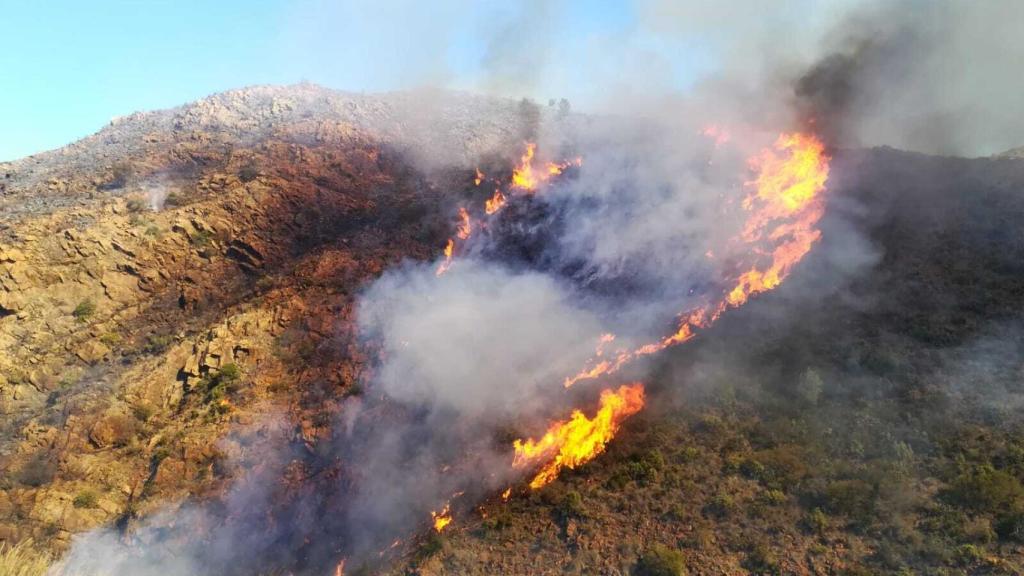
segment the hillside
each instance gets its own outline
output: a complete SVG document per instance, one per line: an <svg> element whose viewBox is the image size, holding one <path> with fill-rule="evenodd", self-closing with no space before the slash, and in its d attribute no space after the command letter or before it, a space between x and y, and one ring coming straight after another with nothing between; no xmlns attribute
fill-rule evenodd
<svg viewBox="0 0 1024 576"><path fill-rule="evenodd" d="M509 501L489 500L458 530L428 539L405 561L430 574L663 574L644 570L644 558L673 558L662 550L675 551L692 574L1020 574L1024 566L1024 447L1021 443L1024 355L1021 311L1024 298L1024 238L1017 223L1024 217L1024 161L942 158L881 149L836 152L831 216L845 215L871 244L871 258L856 267L854 277L838 281L830 268L852 250L849 234L827 236L785 286L721 320L705 337L668 354L653 380L660 402L628 424L604 456L539 491L520 490Z"/></svg>
<svg viewBox="0 0 1024 576"><path fill-rule="evenodd" d="M215 492L234 474L219 462L259 458L260 447L232 444L229 431L271 411L284 413L297 447L310 452L340 401L359 378L361 355L350 340L353 293L391 263L435 254L447 235L450 191L472 187L473 168L438 171L429 168L518 147L528 125L520 121L517 103L466 96L448 97L431 110L437 126L417 122L416 109L425 106L424 95L360 96L303 85L285 88L259 87L221 94L173 110L133 114L68 147L0 165L0 473L0 541L31 539L60 550L73 533L143 514L182 496ZM425 136L448 156L416 153ZM230 365L232 382L215 379Z"/></svg>
<svg viewBox="0 0 1024 576"><path fill-rule="evenodd" d="M189 500L215 502L246 474L288 472L272 479L280 517L315 518L289 541L273 541L295 573L320 573L336 543L310 541L343 491L346 472L332 450L345 402L360 395L371 364L355 337L355 301L367 284L400 261L436 259L456 226L452 216L460 199L483 203L487 195L474 185L478 165L491 175L507 171L542 122L585 123L587 119L513 101L458 94L347 94L303 85L252 88L220 94L173 110L133 114L70 146L0 166L0 542L26 541L59 554L76 535L102 525L129 534L140 521ZM692 574L1021 573L1024 562L1024 454L1020 423L1024 293L1024 160L935 157L885 149L834 150L825 236L784 285L730 314L692 343L660 355L650 384L651 408L627 423L606 454L538 491L516 485L507 501L493 493L478 507L457 510L453 524L437 535L424 524L367 572L446 574L653 574L654 559L685 564ZM310 493L319 494L315 514L303 508ZM274 524L274 513L259 510L252 517Z"/></svg>

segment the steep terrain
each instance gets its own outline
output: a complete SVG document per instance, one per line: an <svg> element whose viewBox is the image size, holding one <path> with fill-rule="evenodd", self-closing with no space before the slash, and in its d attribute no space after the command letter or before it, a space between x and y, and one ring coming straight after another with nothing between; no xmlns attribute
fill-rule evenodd
<svg viewBox="0 0 1024 576"><path fill-rule="evenodd" d="M73 534L100 524L125 521L186 495L214 492L233 474L220 463L259 459L260 446L232 444L230 431L253 423L255 415L279 412L299 449L311 450L341 400L359 378L361 357L351 340L351 305L355 291L384 268L405 258L424 258L438 251L449 231L448 194L472 187L473 169L438 172L432 166L467 165L467 158L518 148L528 125L517 103L451 95L433 107L427 95L360 96L306 86L254 88L221 94L174 110L131 115L70 146L0 166L0 541L14 542L29 538L59 551ZM430 106L433 125L417 119Z"/></svg>
<svg viewBox="0 0 1024 576"><path fill-rule="evenodd" d="M353 303L365 284L402 259L434 259L453 230L456 201L483 193L473 185L478 163L490 174L506 170L542 121L575 122L581 119L522 103L455 94L358 95L302 86L240 89L168 111L134 114L69 147L0 166L0 543L27 541L59 553L74 535L103 524L128 532L138 520L190 497L210 501L244 473L260 473L268 454L288 454L298 464L276 482L283 494L323 489L342 472L327 450L341 405L360 391L368 354L353 341ZM1020 434L1024 342L1020 312L1024 303L1024 160L942 158L878 149L835 151L824 239L781 288L730 314L694 342L662 355L649 388L649 409L629 422L605 455L537 491L516 485L507 501L496 495L476 509L460 509L443 533L425 530L392 550L394 573L461 574L672 574L794 573L799 574L1019 574L1024 566L1024 448ZM282 544L300 560L310 541Z"/></svg>
<svg viewBox="0 0 1024 576"><path fill-rule="evenodd" d="M696 341L666 354L650 393L660 400L628 423L607 454L537 492L522 486L508 502L496 497L469 515L458 529L426 539L407 559L407 567L435 574L668 574L649 570L650 563L687 565L691 574L1020 574L1024 569L1024 449L1021 439L1024 360L1024 237L1018 224L1024 217L1024 162L1019 160L943 158L881 149L836 151L828 217L847 221L857 233L827 223L825 238L785 285L730 315ZM832 267L859 250L867 255L844 276ZM869 248L854 245L866 238Z"/></svg>

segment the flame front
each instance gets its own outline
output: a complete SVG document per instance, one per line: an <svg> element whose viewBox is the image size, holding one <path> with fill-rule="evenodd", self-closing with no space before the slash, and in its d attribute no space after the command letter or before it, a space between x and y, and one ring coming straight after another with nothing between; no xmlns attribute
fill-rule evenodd
<svg viewBox="0 0 1024 576"><path fill-rule="evenodd" d="M771 148L766 148L747 162L757 176L745 184L751 191L742 203L742 208L750 213L740 235L734 241L757 261L735 278L720 299L682 314L676 332L656 342L649 343L632 350L620 350L612 360L603 359L602 341L588 365L576 374L565 379L564 384L567 388L582 380L592 379L615 372L635 358L648 355L692 339L697 329L709 327L728 309L743 305L752 295L774 289L786 278L791 270L810 250L821 234L817 225L824 212L823 194L829 173L829 159L825 154L823 145L813 134L781 134ZM718 137L725 132L716 129L707 135Z"/></svg>
<svg viewBox="0 0 1024 576"><path fill-rule="evenodd" d="M545 182L552 177L560 174L569 167L583 165L581 157L559 163L547 162L540 168L534 166L536 143L526 143L527 148L518 165L514 168L512 178L512 187L529 192L535 191L539 185Z"/></svg>
<svg viewBox="0 0 1024 576"><path fill-rule="evenodd" d="M537 147L535 143L528 143L519 163L513 170L510 189L533 195L541 184L560 174L569 166L582 166L582 157L557 163L548 162L541 168L533 166ZM440 276L446 273L452 265L456 246L456 239L462 243L468 240L473 233L474 227L468 210L460 206L458 223L455 237L449 239L444 249L444 258L436 270L436 275ZM485 201L484 210L486 216L490 217L502 209L506 204L507 199L500 189L496 189L491 198ZM487 177L478 167L474 177L474 185L479 186ZM479 222L486 228L486 220ZM498 183L498 179L492 179L493 182Z"/></svg>
<svg viewBox="0 0 1024 576"><path fill-rule="evenodd" d="M540 469L530 483L531 488L539 488L553 481L564 467L573 469L592 459L604 451L606 445L614 436L623 420L639 411L644 406L644 387L640 382L621 386L616 390L605 390L601 393L599 409L592 419L578 410L574 411L568 420L553 424L544 436L537 440L515 440L513 466L522 468L535 465L540 462L547 461Z"/></svg>

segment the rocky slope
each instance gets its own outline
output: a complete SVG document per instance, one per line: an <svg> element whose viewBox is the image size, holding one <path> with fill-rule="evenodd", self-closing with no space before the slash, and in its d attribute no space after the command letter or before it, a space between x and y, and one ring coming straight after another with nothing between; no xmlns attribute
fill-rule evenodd
<svg viewBox="0 0 1024 576"><path fill-rule="evenodd" d="M280 412L297 446L309 450L360 373L360 357L350 335L353 295L366 280L402 258L425 258L436 252L449 231L449 194L472 188L471 160L516 149L532 127L517 103L454 94L432 100L431 94L357 95L302 85L283 88L259 87L220 94L173 110L136 114L116 120L95 135L61 149L0 165L0 541L15 542L29 538L58 550L67 544L70 535L103 523L122 522L184 496L216 492L233 474L221 464L259 456L259 446L232 443L231 431L251 424L255 415Z"/></svg>

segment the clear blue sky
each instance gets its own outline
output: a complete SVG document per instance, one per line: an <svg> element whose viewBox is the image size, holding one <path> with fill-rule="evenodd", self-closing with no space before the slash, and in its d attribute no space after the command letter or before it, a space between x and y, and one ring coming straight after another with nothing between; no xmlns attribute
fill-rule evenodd
<svg viewBox="0 0 1024 576"><path fill-rule="evenodd" d="M536 86L522 88L524 95L574 98L593 88L586 85L601 63L593 64L593 55L613 53L608 48L627 38L638 17L627 0L542 2L398 0L328 1L240 0L0 0L0 160L9 160L65 144L96 131L113 117L137 111L171 107L223 90L261 83L285 84L306 80L337 89L375 91L428 83L465 87L480 79L496 59L511 60L511 68L544 67L540 57L561 62L554 70L537 70ZM671 76L684 85L702 65L701 51L657 39L632 40L634 47L672 55ZM527 54L523 60L499 54L503 49ZM586 71L571 62L591 61ZM537 84L557 93L538 93ZM622 70L624 62L614 62L613 68Z"/></svg>

